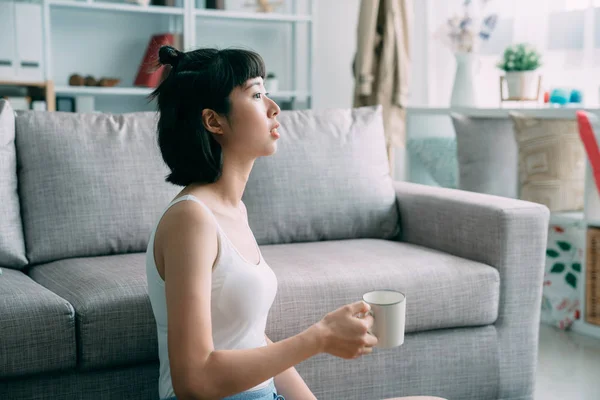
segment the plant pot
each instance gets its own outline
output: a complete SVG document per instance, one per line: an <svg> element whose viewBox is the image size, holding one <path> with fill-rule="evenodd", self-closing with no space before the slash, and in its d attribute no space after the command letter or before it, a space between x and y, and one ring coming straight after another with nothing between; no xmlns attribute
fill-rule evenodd
<svg viewBox="0 0 600 400"><path fill-rule="evenodd" d="M523 99L534 100L538 98L538 74L534 71L520 71L518 72L506 72L505 78L507 83L508 95L509 99Z"/></svg>

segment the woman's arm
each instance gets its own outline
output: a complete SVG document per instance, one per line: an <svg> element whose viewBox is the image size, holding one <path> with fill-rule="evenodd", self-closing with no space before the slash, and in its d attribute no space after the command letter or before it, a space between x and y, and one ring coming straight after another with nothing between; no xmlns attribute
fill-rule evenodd
<svg viewBox="0 0 600 400"><path fill-rule="evenodd" d="M306 384L295 368L296 367L291 367L278 375L274 378L277 391L281 395L287 400L316 400L316 398ZM269 345L274 343L265 335L266 340Z"/></svg>

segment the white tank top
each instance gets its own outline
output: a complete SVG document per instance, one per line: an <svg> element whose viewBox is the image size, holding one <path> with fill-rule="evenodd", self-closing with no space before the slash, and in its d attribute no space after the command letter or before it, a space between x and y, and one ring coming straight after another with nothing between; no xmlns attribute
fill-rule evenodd
<svg viewBox="0 0 600 400"><path fill-rule="evenodd" d="M185 195L171 202L163 212L159 220L172 205L185 200L191 200L206 208L213 216L217 227L218 253L212 274L211 307L212 335L215 350L249 349L266 346L265 331L268 313L276 295L277 285L276 276L264 260L257 245L260 260L257 265L246 260L237 250L219 225L211 210L197 198L191 195ZM159 398L163 399L175 396L172 385L168 352L167 327L167 311L164 281L160 276L156 267L153 249L157 223L150 236L146 254L146 268L148 291L156 322L158 341L160 366L159 389ZM256 390L271 384L272 378L249 390Z"/></svg>

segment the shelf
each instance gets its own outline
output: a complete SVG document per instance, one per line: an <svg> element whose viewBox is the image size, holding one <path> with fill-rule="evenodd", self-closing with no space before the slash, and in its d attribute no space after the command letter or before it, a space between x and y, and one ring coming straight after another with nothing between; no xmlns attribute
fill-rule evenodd
<svg viewBox="0 0 600 400"><path fill-rule="evenodd" d="M60 95L113 95L146 96L150 94L153 89L141 87L105 87L83 86L57 86L55 89L56 93ZM289 97L304 98L309 97L308 92L292 91L279 91L274 93L270 93L270 97L275 99L280 98L291 98Z"/></svg>
<svg viewBox="0 0 600 400"><path fill-rule="evenodd" d="M511 107L507 106L501 107L472 108L452 107L431 107L407 106L407 114L410 116L420 116L449 115L453 113L462 114L471 117L494 118L508 118L510 112L514 112L521 113L528 116L539 118L564 118L575 119L576 111L583 110L594 113L600 113L600 108L597 106L588 106L584 105L580 106L558 107L539 105L524 105L521 107Z"/></svg>
<svg viewBox="0 0 600 400"><path fill-rule="evenodd" d="M44 82L35 81L37 82L20 81L6 81L0 80L0 86L19 86L34 87L38 87L42 88L46 87L48 83L44 81Z"/></svg>
<svg viewBox="0 0 600 400"><path fill-rule="evenodd" d="M147 5L149 6L144 6L132 4L120 3L96 2L85 2L73 0L49 0L49 5L52 7L57 7L77 9L84 9L99 10L121 12L130 12L146 14L180 15L184 15L184 9L179 7L157 6Z"/></svg>
<svg viewBox="0 0 600 400"><path fill-rule="evenodd" d="M114 95L147 96L152 92L152 88L134 87L104 87L82 86L57 86L54 91L60 95Z"/></svg>
<svg viewBox="0 0 600 400"><path fill-rule="evenodd" d="M304 15L291 15L274 13L244 12L225 11L221 10L203 9L196 9L195 12L196 17L215 18L237 20L260 21L287 22L312 22L312 17Z"/></svg>

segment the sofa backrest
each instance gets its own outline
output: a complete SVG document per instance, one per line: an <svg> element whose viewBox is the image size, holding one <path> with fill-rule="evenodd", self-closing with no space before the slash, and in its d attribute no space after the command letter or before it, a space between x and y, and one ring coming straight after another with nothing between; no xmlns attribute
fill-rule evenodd
<svg viewBox="0 0 600 400"><path fill-rule="evenodd" d="M0 266L4 267L20 269L27 265L19 201L18 193L17 164L15 144L15 117L14 112L7 100L0 100Z"/></svg>
<svg viewBox="0 0 600 400"><path fill-rule="evenodd" d="M31 263L41 263L63 258L145 251L150 232L160 213L180 188L164 181L168 171L161 158L156 139L157 114L152 112L117 115L92 113L88 114L26 111L16 116L16 144L19 167L18 174L27 257Z"/></svg>
<svg viewBox="0 0 600 400"><path fill-rule="evenodd" d="M351 109L283 111L277 119L281 124L277 151L274 155L257 160L250 176L243 199L248 209L249 222L259 244L267 244L360 238L391 238L398 233L399 221L394 190L386 153L381 106Z"/></svg>

